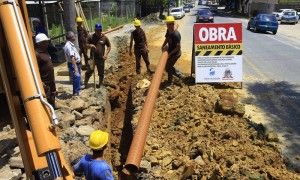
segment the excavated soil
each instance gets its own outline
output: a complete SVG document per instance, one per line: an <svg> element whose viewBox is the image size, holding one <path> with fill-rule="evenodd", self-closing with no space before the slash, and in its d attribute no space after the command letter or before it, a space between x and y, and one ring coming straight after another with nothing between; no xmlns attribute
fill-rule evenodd
<svg viewBox="0 0 300 180"><path fill-rule="evenodd" d="M220 104L222 97L226 97L229 105L240 100L234 88L237 84L194 84L193 78L186 76L181 83L175 83L171 85L165 85L166 74L165 72L155 105L141 163L140 172L136 174L136 178L141 179L252 179L300 179L300 175L286 168L288 164L281 155L279 147L276 143L277 139L272 139L261 124L256 124L249 119L243 117L239 111L220 110ZM116 170L122 170L133 134L142 110L148 88L140 89L137 85L144 79L151 80L152 76L145 72L140 75L135 74L134 58L129 56L127 51L120 55L121 69L115 73L115 79L120 89L111 95L112 99L118 96L118 101L113 105L112 118L112 163Z"/></svg>

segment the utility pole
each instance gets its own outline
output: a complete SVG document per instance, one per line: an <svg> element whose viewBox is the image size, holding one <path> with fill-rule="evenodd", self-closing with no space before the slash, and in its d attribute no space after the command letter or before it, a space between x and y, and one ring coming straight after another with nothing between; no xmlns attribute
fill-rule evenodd
<svg viewBox="0 0 300 180"><path fill-rule="evenodd" d="M64 18L64 25L66 32L70 31L74 32L74 33L76 37L76 41L74 43L77 49L78 49L78 44L77 29L75 20L76 16L75 5L75 0L63 0L63 6L64 12L63 10Z"/></svg>
<svg viewBox="0 0 300 180"><path fill-rule="evenodd" d="M125 7L125 0L121 0L121 15L122 19L124 16L124 12L126 8Z"/></svg>
<svg viewBox="0 0 300 180"><path fill-rule="evenodd" d="M99 0L98 7L99 5L99 14L100 22L102 25L103 21L102 23L102 18L101 5L101 0Z"/></svg>
<svg viewBox="0 0 300 180"><path fill-rule="evenodd" d="M168 13L167 13L169 17L170 13L170 0L168 0L168 8L167 6Z"/></svg>

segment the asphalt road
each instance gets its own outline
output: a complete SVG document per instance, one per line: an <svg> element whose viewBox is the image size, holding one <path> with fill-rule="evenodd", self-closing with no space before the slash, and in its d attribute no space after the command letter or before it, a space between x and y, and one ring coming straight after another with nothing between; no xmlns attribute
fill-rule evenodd
<svg viewBox="0 0 300 180"><path fill-rule="evenodd" d="M243 93L248 95L243 100L246 105L255 106L255 110L250 118L258 123L262 123L267 127L267 131L277 133L279 137L281 146L282 153L287 156L294 166L300 167L300 77L299 79L300 60L299 56L300 48L300 24L292 25L284 24L280 24L277 34L268 33L256 33L246 30L248 19L233 16L229 13L215 14L215 23L242 23L243 30ZM182 37L182 49L184 56L180 58L186 63L178 63L179 69L185 72L190 72L190 65L186 65L191 62L193 39L193 27L196 17L195 15L199 7L195 6L183 19L177 21L180 23L179 29ZM255 113L259 114L256 117Z"/></svg>

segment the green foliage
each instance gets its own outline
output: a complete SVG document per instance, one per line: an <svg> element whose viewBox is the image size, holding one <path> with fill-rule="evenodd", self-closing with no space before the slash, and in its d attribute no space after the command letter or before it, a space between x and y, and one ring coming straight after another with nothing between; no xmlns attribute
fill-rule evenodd
<svg viewBox="0 0 300 180"><path fill-rule="evenodd" d="M162 13L159 17L159 19L164 20L166 19L166 16L163 14Z"/></svg>
<svg viewBox="0 0 300 180"><path fill-rule="evenodd" d="M61 25L58 25L52 24L50 29L49 30L48 34L49 38L54 38L59 36L62 35L63 30ZM66 39L65 38L63 35L61 38L57 38L52 40L52 43L55 44L59 44Z"/></svg>
<svg viewBox="0 0 300 180"><path fill-rule="evenodd" d="M106 31L110 28L115 28L115 27L129 23L133 21L133 18L129 18L127 19L126 17L122 18L111 16L104 16L103 15L102 20L103 31ZM53 44L59 44L65 41L65 36L64 38L63 33L61 25L58 25L52 24L48 34L49 36L49 38L55 38L52 41ZM100 23L100 22L99 18L94 18L92 21L92 25L91 25L89 20L87 23L91 32L94 32L94 28L95 24ZM60 38L56 38L56 37L58 37L61 36Z"/></svg>
<svg viewBox="0 0 300 180"><path fill-rule="evenodd" d="M111 16L103 16L102 19L102 23L103 31L107 31L110 28L114 28L118 26L126 24L132 22L133 18L131 18L127 19L126 17L122 18ZM100 23L100 22L99 18L94 18L92 21L92 26L90 22L88 22L88 26L89 26L91 31L93 32L94 26L95 24Z"/></svg>

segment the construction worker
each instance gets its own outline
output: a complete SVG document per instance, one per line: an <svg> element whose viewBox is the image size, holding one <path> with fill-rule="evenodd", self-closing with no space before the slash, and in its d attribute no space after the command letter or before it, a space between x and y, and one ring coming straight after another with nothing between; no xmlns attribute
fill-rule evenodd
<svg viewBox="0 0 300 180"><path fill-rule="evenodd" d="M75 174L78 173L84 173L86 179L89 180L113 180L112 170L108 163L104 160L104 150L106 149L108 140L108 133L100 130L97 130L92 132L89 139L89 146L92 150L93 153L84 155L80 160L80 161L73 166Z"/></svg>
<svg viewBox="0 0 300 180"><path fill-rule="evenodd" d="M175 27L175 18L172 16L167 16L165 22L166 20L167 29L166 36L165 34L165 39L162 45L162 50L167 50L169 54L168 53L168 58L165 69L168 74L168 82L170 85L173 81L173 75L174 75L180 79L181 81L182 75L174 66L177 61L181 55L181 36L179 32Z"/></svg>
<svg viewBox="0 0 300 180"><path fill-rule="evenodd" d="M56 86L55 82L54 69L50 54L48 53L47 49L49 44L50 38L48 38L46 34L42 33L36 34L35 41L37 45L35 51L38 65L41 79L43 83L45 92L46 93L47 101L52 105L54 109L58 109L58 106L57 108L55 102L56 90Z"/></svg>
<svg viewBox="0 0 300 180"><path fill-rule="evenodd" d="M140 62L142 56L146 65L148 74L149 73L153 73L150 68L149 56L148 55L149 50L148 48L146 35L144 31L140 26L141 26L141 21L137 19L135 19L134 23L135 29L131 34L129 52L130 57L132 54L132 45L134 40L134 52L136 59L136 73L139 74L141 73L141 69Z"/></svg>
<svg viewBox="0 0 300 180"><path fill-rule="evenodd" d="M98 88L103 84L104 78L104 72L105 62L107 59L107 57L111 49L111 45L109 40L107 36L105 36L102 32L102 25L100 24L95 24L95 32L92 36L88 38L87 48L92 48L91 51L94 51L94 62L97 68L98 72L99 80L99 84L95 86ZM88 68L85 74L85 79L84 83L83 88L86 88L88 83L89 79L93 73L95 68L91 69ZM107 49L105 47L106 45Z"/></svg>
<svg viewBox="0 0 300 180"><path fill-rule="evenodd" d="M65 58L66 58L68 63L67 64L70 72L72 72L73 82L73 96L79 96L79 94L81 91L81 65L80 61L81 61L79 53L76 48L74 44L75 40L75 35L72 31L68 31L66 34L66 38L67 40L65 45L63 49L64 49Z"/></svg>
<svg viewBox="0 0 300 180"><path fill-rule="evenodd" d="M41 23L40 19L38 18L34 18L32 22L33 24L34 32L33 36L34 34L35 36L40 33L42 33L46 35L48 35L47 31L45 29Z"/></svg>
<svg viewBox="0 0 300 180"><path fill-rule="evenodd" d="M77 17L76 19L77 25L78 38L79 50L80 48L79 53L82 58L82 54L83 55L85 64L85 68L88 68L88 61L89 59L87 55L87 50L86 43L87 45L88 34L87 30L83 27L82 26L83 19L81 17Z"/></svg>

